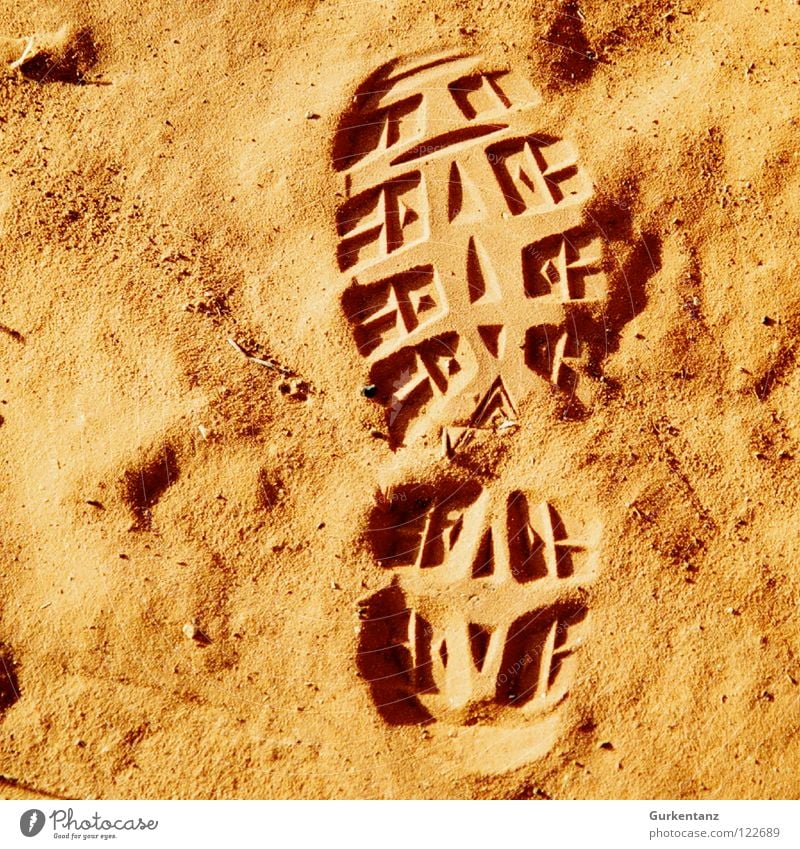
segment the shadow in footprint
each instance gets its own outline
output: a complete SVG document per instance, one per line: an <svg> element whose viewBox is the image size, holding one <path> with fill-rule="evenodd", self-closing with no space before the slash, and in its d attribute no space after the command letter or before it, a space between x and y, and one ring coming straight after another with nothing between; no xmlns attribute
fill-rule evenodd
<svg viewBox="0 0 800 849"><path fill-rule="evenodd" d="M364 115L377 107L382 96L392 89L393 84L391 80L392 70L398 64L395 59L379 67L360 84L354 94L351 105L344 112L333 140L332 160L336 171L347 170L379 145L383 127L383 123L377 115L365 124ZM418 95L413 105L418 105L422 95Z"/></svg>
<svg viewBox="0 0 800 849"><path fill-rule="evenodd" d="M87 84L86 75L97 62L97 48L90 29L84 28L64 35L61 44L57 40L52 46L44 45L19 65L19 70L24 76L38 82L57 82L75 84Z"/></svg>
<svg viewBox="0 0 800 849"><path fill-rule="evenodd" d="M20 697L20 690L15 669L15 663L11 651L7 646L0 644L0 716L17 702Z"/></svg>
<svg viewBox="0 0 800 849"><path fill-rule="evenodd" d="M545 38L548 45L557 51L558 57L551 65L552 75L562 82L571 83L582 83L590 79L595 70L598 60L597 53L592 49L586 36L578 3L571 0L562 4Z"/></svg>
<svg viewBox="0 0 800 849"><path fill-rule="evenodd" d="M586 224L601 236L606 246L604 268L608 282L608 295L601 314L579 303L567 309L568 332L588 350L588 374L595 379L603 378L606 389L612 391L617 388L611 380L603 376L603 362L619 349L622 329L643 311L647 303L647 284L662 267L662 247L660 235L652 231L634 232L632 216L629 207L606 198L599 198L587 211ZM571 400L563 416L568 419L582 419L587 413L576 399Z"/></svg>
<svg viewBox="0 0 800 849"><path fill-rule="evenodd" d="M422 569L443 564L447 552L454 546L462 529L462 523L454 518L476 502L483 491L477 479L444 478L433 484L408 483L393 489L389 495L379 497L369 519L369 543L376 561L384 568L395 568L418 563Z"/></svg>
<svg viewBox="0 0 800 849"><path fill-rule="evenodd" d="M175 450L167 444L153 457L146 459L138 467L125 471L123 479L123 499L136 518L136 528L140 530L149 528L151 524L151 510L178 477L179 469Z"/></svg>
<svg viewBox="0 0 800 849"><path fill-rule="evenodd" d="M372 698L378 711L385 721L392 725L407 725L429 722L433 719L416 698L415 676L412 654L408 645L410 617L414 614L407 607L404 595L399 586L394 584L371 596L360 604L361 625L356 660L358 670L370 688Z"/></svg>
<svg viewBox="0 0 800 849"><path fill-rule="evenodd" d="M640 233L634 232L632 215L629 206L630 202L619 202L603 196L597 198L587 211L587 219L600 234L606 245L606 271L610 284L608 303L606 309L606 322L614 333L618 333L625 325L641 313L647 303L646 286L650 279L661 269L662 259L661 238L654 232L646 230Z"/></svg>
<svg viewBox="0 0 800 849"><path fill-rule="evenodd" d="M521 706L536 698L544 700L555 685L564 662L575 649L570 642L571 630L586 619L587 611L585 607L572 603L562 603L526 614L515 621L509 629L509 636L504 649L502 671L497 680L496 696L498 703Z"/></svg>

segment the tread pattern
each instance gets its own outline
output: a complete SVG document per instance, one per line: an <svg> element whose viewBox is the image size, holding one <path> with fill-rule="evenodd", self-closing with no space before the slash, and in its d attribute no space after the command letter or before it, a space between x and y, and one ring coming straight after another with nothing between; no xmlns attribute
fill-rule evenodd
<svg viewBox="0 0 800 849"><path fill-rule="evenodd" d="M538 130L534 124L539 95L512 73L482 70L479 57L445 55L379 71L365 83L341 124L334 147L334 165L344 176L346 198L337 211L338 263L347 280L341 304L387 413L387 427L395 448L439 426L451 432L453 445L464 444L474 431L516 417L519 403L535 388L554 387L580 403L587 399L577 379L585 367L583 346L575 326L574 312L602 304L608 295L600 239L582 224L582 209L593 189L570 143Z"/></svg>
<svg viewBox="0 0 800 849"><path fill-rule="evenodd" d="M391 447L396 450L441 430L446 453L466 447L478 431L505 427L517 419L519 406L531 393L555 393L580 410L592 399L585 380L592 351L586 341L586 327L601 326L610 293L601 238L584 223L584 208L593 191L573 146L536 126L539 94L511 72L486 69L478 57L449 54L386 64L363 83L334 139L334 165L345 186L336 217L338 266L343 276L341 306L378 401L384 405ZM376 563L390 575L390 583L361 603L357 665L380 715L388 724L441 724L465 744L486 748L488 739L501 740L486 768L503 770L548 750L560 718L559 709L574 679L577 652L586 633L588 590L598 569L600 524L564 518L561 507L506 481L484 488L476 481L442 480L433 484L403 484L379 502L370 519L368 536Z"/></svg>
<svg viewBox="0 0 800 849"><path fill-rule="evenodd" d="M375 510L370 527L376 561L395 575L392 587L364 603L359 661L363 676L370 682L377 707L391 721L422 721L426 719L462 724L489 719L513 723L552 711L564 698L574 673L574 660L586 614L586 589L597 572L599 529L595 523L573 534L554 505L536 501L517 489L509 492L452 485L426 497L410 486L407 495Z"/></svg>

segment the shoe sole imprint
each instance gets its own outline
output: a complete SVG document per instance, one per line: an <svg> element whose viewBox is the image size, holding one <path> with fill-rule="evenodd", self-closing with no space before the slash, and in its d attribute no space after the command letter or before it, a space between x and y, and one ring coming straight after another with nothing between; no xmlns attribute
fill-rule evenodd
<svg viewBox="0 0 800 849"><path fill-rule="evenodd" d="M431 494L416 486L401 487L392 503L377 506L370 520L370 536L376 561L394 574L393 584L362 603L358 665L378 710L390 725L435 721L460 726L487 724L502 728L524 727L554 711L566 696L575 672L575 653L581 643L587 616L587 589L597 573L601 529L596 521L570 533L558 511L551 504L533 501L522 491L483 490L478 485L442 484Z"/></svg>
<svg viewBox="0 0 800 849"><path fill-rule="evenodd" d="M582 208L592 194L591 182L579 166L573 146L538 129L534 121L539 95L524 81L505 71L483 71L480 58L453 54L421 59L405 67L394 63L372 75L360 89L338 129L334 146L334 167L344 175L346 199L337 210L338 265L348 279L341 303L380 400L387 407L387 425L393 448L441 426L454 447L467 441L475 430L516 418L518 404L537 386L554 385L579 405L588 399L578 379L587 362L579 328L581 315L604 304L608 287L603 268L601 240L582 225Z"/></svg>

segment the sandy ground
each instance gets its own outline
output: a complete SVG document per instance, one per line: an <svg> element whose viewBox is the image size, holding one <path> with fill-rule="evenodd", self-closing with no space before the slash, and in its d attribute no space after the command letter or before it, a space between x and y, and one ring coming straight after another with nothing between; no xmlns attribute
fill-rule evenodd
<svg viewBox="0 0 800 849"><path fill-rule="evenodd" d="M774 2L312 3L40 2L0 2L0 332L0 768L2 795L89 798L165 797L774 798L800 793L798 572L798 315L800 3Z"/></svg>

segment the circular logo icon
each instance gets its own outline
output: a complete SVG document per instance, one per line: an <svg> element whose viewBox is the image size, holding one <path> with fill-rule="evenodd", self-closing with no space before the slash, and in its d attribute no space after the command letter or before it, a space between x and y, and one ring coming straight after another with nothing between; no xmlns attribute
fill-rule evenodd
<svg viewBox="0 0 800 849"><path fill-rule="evenodd" d="M38 835L42 830L45 824L45 815L41 810L35 809L30 809L23 813L20 819L20 829L23 835L30 837Z"/></svg>

